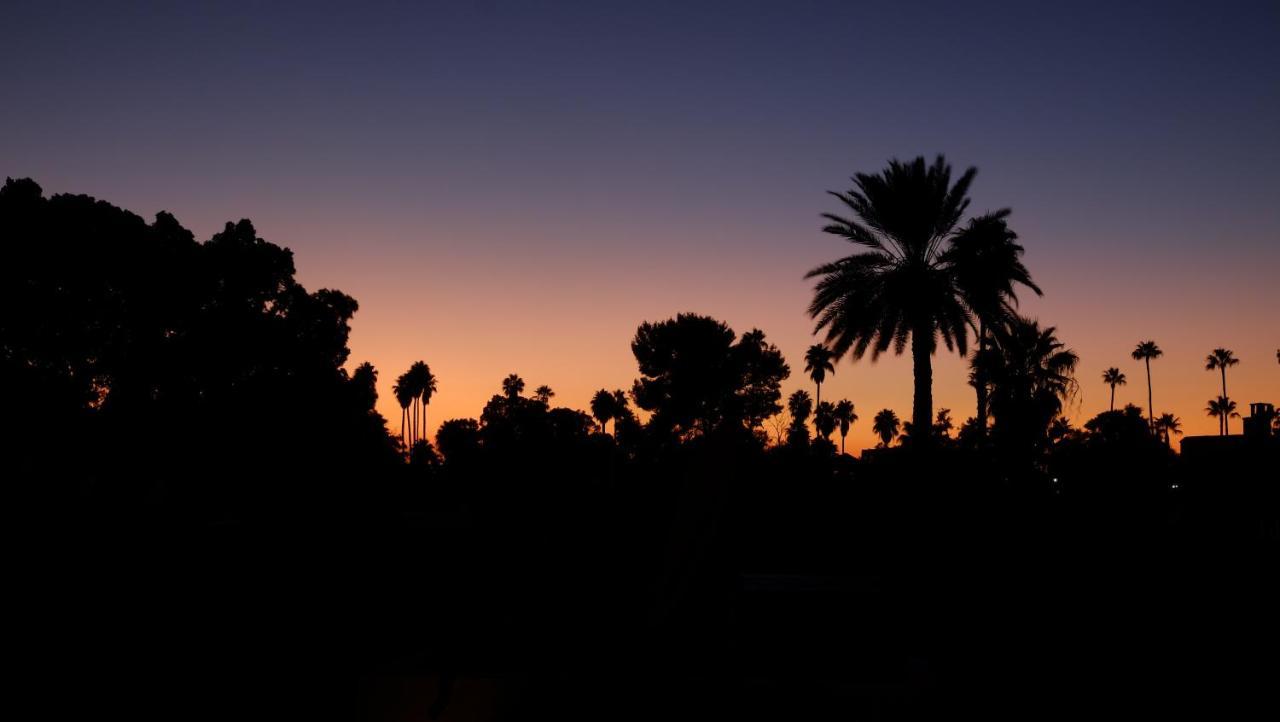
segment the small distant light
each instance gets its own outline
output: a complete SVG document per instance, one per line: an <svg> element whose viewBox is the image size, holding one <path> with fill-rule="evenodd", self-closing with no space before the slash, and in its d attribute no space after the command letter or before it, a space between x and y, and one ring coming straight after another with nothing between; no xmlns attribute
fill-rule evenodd
<svg viewBox="0 0 1280 722"><path fill-rule="evenodd" d="M1175 483L1174 482L1171 486L1172 489L1177 489L1179 488L1179 484Z"/></svg>
<svg viewBox="0 0 1280 722"><path fill-rule="evenodd" d="M1059 481L1060 480L1056 477L1055 477L1052 479L1053 483L1058 483Z"/></svg>

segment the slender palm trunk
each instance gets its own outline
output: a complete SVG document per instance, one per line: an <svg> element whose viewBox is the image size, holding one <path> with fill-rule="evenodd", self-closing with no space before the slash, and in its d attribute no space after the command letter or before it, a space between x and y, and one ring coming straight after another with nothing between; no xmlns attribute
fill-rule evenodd
<svg viewBox="0 0 1280 722"><path fill-rule="evenodd" d="M845 448L846 434L842 432L841 443L841 454L844 455L845 453Z"/></svg>
<svg viewBox="0 0 1280 722"><path fill-rule="evenodd" d="M1152 383L1150 369L1150 359L1146 357L1145 361L1146 371L1148 379L1149 403L1149 427L1153 433L1155 428L1154 424L1153 405Z"/></svg>
<svg viewBox="0 0 1280 722"><path fill-rule="evenodd" d="M1114 412L1114 404L1115 384L1111 384L1110 387L1111 394L1110 407L1110 411Z"/></svg>
<svg viewBox="0 0 1280 722"><path fill-rule="evenodd" d="M1229 416L1223 415L1221 422L1221 431L1222 435L1229 435ZM1223 391L1222 394L1224 399L1227 399L1226 374L1225 375L1226 365L1221 366L1222 386Z"/></svg>
<svg viewBox="0 0 1280 722"><path fill-rule="evenodd" d="M914 380L913 419L913 441L920 445L929 445L932 416L932 378L931 357L933 337L932 328L923 329L918 327L912 331L912 349Z"/></svg>
<svg viewBox="0 0 1280 722"><path fill-rule="evenodd" d="M988 425L988 417L987 413L988 403L988 390L982 362L986 345L985 324L979 321L978 349L976 355L977 362L974 369L974 382L977 399L977 406L976 417L980 436L985 436Z"/></svg>
<svg viewBox="0 0 1280 722"><path fill-rule="evenodd" d="M428 404L424 397L422 411L423 425L422 429L423 439L427 438L428 434L427 421L427 410Z"/></svg>
<svg viewBox="0 0 1280 722"><path fill-rule="evenodd" d="M405 428L406 412L406 408L402 406L401 429L401 439L403 444L405 441Z"/></svg>

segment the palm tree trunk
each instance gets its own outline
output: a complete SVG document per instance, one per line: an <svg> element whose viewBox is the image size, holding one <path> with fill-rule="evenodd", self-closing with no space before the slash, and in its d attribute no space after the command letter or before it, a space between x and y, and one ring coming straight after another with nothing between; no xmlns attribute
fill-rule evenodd
<svg viewBox="0 0 1280 722"><path fill-rule="evenodd" d="M1115 385L1111 384L1110 388L1111 392L1110 411L1114 413L1114 399Z"/></svg>
<svg viewBox="0 0 1280 722"><path fill-rule="evenodd" d="M918 326L912 333L912 348L914 383L913 414L913 441L920 445L929 445L932 416L932 377L931 358L933 337L932 328L923 329Z"/></svg>
<svg viewBox="0 0 1280 722"><path fill-rule="evenodd" d="M1148 379L1149 403L1149 427L1154 434L1153 396L1152 393L1152 384L1150 370L1150 358L1145 359L1146 372Z"/></svg>
<svg viewBox="0 0 1280 722"><path fill-rule="evenodd" d="M988 406L988 391L984 372L981 362L983 358L986 345L985 324L979 321L979 329L977 359L979 363L975 364L974 373L974 380L977 399L977 406L976 417L980 436L985 436L988 424L987 410Z"/></svg>
<svg viewBox="0 0 1280 722"><path fill-rule="evenodd" d="M1221 367L1223 398L1227 399L1226 375L1225 374L1226 366L1222 365ZM1221 423L1223 435L1229 435L1229 416L1223 415Z"/></svg>

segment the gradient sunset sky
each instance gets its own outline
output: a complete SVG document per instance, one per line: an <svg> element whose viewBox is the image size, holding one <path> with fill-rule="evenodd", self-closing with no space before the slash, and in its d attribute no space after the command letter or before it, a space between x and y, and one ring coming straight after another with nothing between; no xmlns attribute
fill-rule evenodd
<svg viewBox="0 0 1280 722"><path fill-rule="evenodd" d="M594 389L628 388L637 374L629 343L637 324L691 310L724 319L740 332L759 326L783 351L794 370L783 392L806 386L801 355L812 340L805 270L853 249L821 231L820 212L838 210L826 189L847 189L852 172L880 170L889 158L944 153L958 169L978 165L973 211L1011 207L1031 271L1047 295L1022 304L1080 354L1080 390L1069 409L1077 423L1107 407L1102 369L1118 365L1130 378L1116 401L1146 404L1145 372L1128 354L1139 340L1155 339L1166 354L1153 364L1156 412L1175 412L1188 434L1217 432L1203 408L1219 391L1219 376L1203 369L1208 351L1226 345L1243 360L1229 375L1229 392L1242 404L1280 398L1280 3L889 3L457 2L440 3L5 3L0 10L0 174L37 179L47 193L86 192L149 218L166 209L205 240L228 220L251 218L264 238L293 249L304 285L341 288L360 302L351 340L352 364L368 359L380 369L381 411L399 428L390 382L415 359L426 359L440 381L430 421L476 415L508 372L556 389L558 403L584 409ZM871 446L870 419L883 406L909 417L912 379L908 357L839 364L822 397L853 399L861 417L849 439L851 450ZM973 414L962 359L943 353L935 364L935 406L950 407L957 422Z"/></svg>

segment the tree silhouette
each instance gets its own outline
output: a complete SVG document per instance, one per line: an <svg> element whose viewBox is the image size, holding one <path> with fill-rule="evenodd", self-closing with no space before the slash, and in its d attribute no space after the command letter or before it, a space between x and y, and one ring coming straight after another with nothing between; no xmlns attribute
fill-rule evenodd
<svg viewBox="0 0 1280 722"><path fill-rule="evenodd" d="M652 429L682 437L702 435L718 430L742 429L753 430L780 410L780 382L789 376L790 370L777 348L767 343L762 332L754 329L735 341L736 334L724 323L709 317L686 313L665 321L641 324L631 344L642 377L633 384L632 395L638 407L653 413L648 424Z"/></svg>
<svg viewBox="0 0 1280 722"><path fill-rule="evenodd" d="M412 447L412 441L406 437L408 424L409 410L414 398L408 373L399 376L393 386L393 393L401 410L401 430L400 435L401 441L406 451Z"/></svg>
<svg viewBox="0 0 1280 722"><path fill-rule="evenodd" d="M1205 370L1220 370L1222 383L1222 398L1228 398L1226 382L1226 372L1229 367L1236 365L1240 362L1234 355L1232 351L1224 348L1216 348L1206 358ZM1222 416L1220 420L1220 436L1229 434L1228 417Z"/></svg>
<svg viewBox="0 0 1280 722"><path fill-rule="evenodd" d="M829 440L830 435L835 431L838 421L835 415L835 406L829 402L818 402L815 408L814 417L814 425L816 430L821 438Z"/></svg>
<svg viewBox="0 0 1280 722"><path fill-rule="evenodd" d="M901 423L895 412L889 409L883 409L875 415L873 422L873 431L881 440L881 446L887 448L892 440L899 435Z"/></svg>
<svg viewBox="0 0 1280 722"><path fill-rule="evenodd" d="M1008 208L970 220L963 230L957 233L945 255L954 270L956 283L976 323L977 353L981 354L987 345L990 329L1008 322L1017 303L1016 285L1023 285L1038 295L1043 295L1041 290L1032 280L1028 270L1021 261L1024 248L1016 243L1017 235L1007 226ZM980 435L985 435L988 423L988 405L989 385L981 367L976 367L972 381L977 397L977 427Z"/></svg>
<svg viewBox="0 0 1280 722"><path fill-rule="evenodd" d="M856 361L871 349L873 361L888 349L899 355L911 344L914 378L913 425L926 430L932 422L932 358L939 336L947 347L966 354L967 330L973 318L968 302L984 305L987 297L974 290L969 298L959 285L960 260L974 254L955 249L956 228L969 204L967 193L977 169L969 168L953 185L950 167L940 155L931 166L921 157L907 164L894 159L880 174L855 174L853 190L831 193L853 212L851 218L824 213L830 223L823 230L863 247L863 251L811 270L805 277L818 279L808 313L816 320L816 331L826 330L826 343L839 359L849 352ZM974 233L987 232L991 224L1004 222L1002 213L993 220L976 224Z"/></svg>
<svg viewBox="0 0 1280 722"><path fill-rule="evenodd" d="M839 426L841 437L841 453L845 454L845 441L850 428L858 419L854 405L849 399L842 399L835 406L834 414Z"/></svg>
<svg viewBox="0 0 1280 722"><path fill-rule="evenodd" d="M1163 352L1154 341L1139 342L1132 353L1132 357L1145 363L1148 385L1149 404L1148 408L1149 428L1154 434L1154 420L1152 386L1150 366L1150 360L1160 358Z"/></svg>
<svg viewBox="0 0 1280 722"><path fill-rule="evenodd" d="M792 393L787 399L787 409L791 419L791 424L788 430L788 443L795 447L807 446L810 438L807 423L809 417L813 411L813 404L812 397L805 390L801 389Z"/></svg>
<svg viewBox="0 0 1280 722"><path fill-rule="evenodd" d="M1182 435L1181 423L1180 419L1171 413L1165 413L1156 419L1155 426L1158 435L1167 446L1172 447L1172 442L1171 437L1174 435Z"/></svg>
<svg viewBox="0 0 1280 722"><path fill-rule="evenodd" d="M593 396L590 402L591 413L599 423L600 433L606 433L606 423L616 417L617 403L614 395L606 389L600 389Z"/></svg>
<svg viewBox="0 0 1280 722"><path fill-rule="evenodd" d="M805 356L805 371L815 383L816 391L816 404L821 404L820 386L824 381L828 373L834 373L835 368L832 362L834 355L824 344L813 344L807 350Z"/></svg>
<svg viewBox="0 0 1280 722"><path fill-rule="evenodd" d="M1210 400L1206 408L1207 415L1218 419L1220 426L1220 435L1223 435L1226 424L1226 419L1231 418L1238 418L1237 405L1235 401L1223 396L1220 396L1215 399Z"/></svg>
<svg viewBox="0 0 1280 722"><path fill-rule="evenodd" d="M1128 382L1125 374L1115 367L1110 367L1103 372L1103 382L1110 386L1110 406L1109 410L1114 411L1115 386L1124 385Z"/></svg>
<svg viewBox="0 0 1280 722"><path fill-rule="evenodd" d="M547 385L540 385L535 389L533 398L541 403L549 405L551 399L555 396L555 392Z"/></svg>
<svg viewBox="0 0 1280 722"><path fill-rule="evenodd" d="M995 431L1004 443L1006 453L1024 454L1046 441L1048 428L1053 418L1061 412L1063 402L1075 389L1074 371L1079 357L1058 339L1054 327L1041 328L1036 321L1023 318L1013 318L1007 327L993 333L992 344L975 361L984 368L992 386L991 407L996 420Z"/></svg>
<svg viewBox="0 0 1280 722"><path fill-rule="evenodd" d="M940 438L946 439L950 437L950 432L955 428L951 416L951 412L949 408L941 408L936 414L934 423L932 429L934 434Z"/></svg>
<svg viewBox="0 0 1280 722"><path fill-rule="evenodd" d="M502 388L503 394L507 399L512 400L519 398L525 387L525 382L521 377L514 373L505 377L502 383Z"/></svg>

